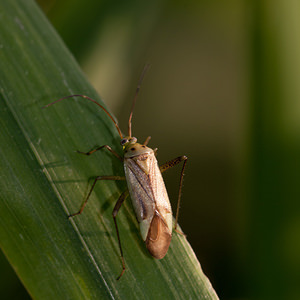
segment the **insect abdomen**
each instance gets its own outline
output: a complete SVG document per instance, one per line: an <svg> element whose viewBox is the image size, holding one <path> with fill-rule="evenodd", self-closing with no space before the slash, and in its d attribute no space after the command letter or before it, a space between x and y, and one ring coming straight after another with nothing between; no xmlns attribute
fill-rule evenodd
<svg viewBox="0 0 300 300"><path fill-rule="evenodd" d="M171 241L172 235L172 234L169 229L168 226L156 210L155 213L151 223L147 237L145 243L146 241L146 246L148 250L153 257L157 259L162 259L166 254L168 250Z"/></svg>

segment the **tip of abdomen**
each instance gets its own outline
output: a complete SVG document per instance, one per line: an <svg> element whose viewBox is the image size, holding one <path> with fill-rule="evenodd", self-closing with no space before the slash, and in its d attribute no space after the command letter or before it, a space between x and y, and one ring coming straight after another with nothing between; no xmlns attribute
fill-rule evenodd
<svg viewBox="0 0 300 300"><path fill-rule="evenodd" d="M172 236L172 232L169 229L166 223L163 219L159 214L155 213L155 214L152 220L146 240L146 246L148 250L153 257L157 259L162 259L166 254L168 250L171 240Z"/></svg>

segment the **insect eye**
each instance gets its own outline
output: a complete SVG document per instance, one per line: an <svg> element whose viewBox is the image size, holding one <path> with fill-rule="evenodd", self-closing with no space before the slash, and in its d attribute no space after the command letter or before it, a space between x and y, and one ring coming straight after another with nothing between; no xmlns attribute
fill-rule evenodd
<svg viewBox="0 0 300 300"><path fill-rule="evenodd" d="M124 138L125 139L122 139L120 143L121 143L122 146L129 142L128 139Z"/></svg>
<svg viewBox="0 0 300 300"><path fill-rule="evenodd" d="M132 143L136 143L137 142L137 138L133 137L132 138L131 137L129 141Z"/></svg>

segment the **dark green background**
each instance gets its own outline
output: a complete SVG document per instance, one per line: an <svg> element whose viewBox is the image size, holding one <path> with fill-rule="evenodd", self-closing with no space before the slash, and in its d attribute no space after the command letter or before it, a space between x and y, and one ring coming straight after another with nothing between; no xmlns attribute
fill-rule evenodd
<svg viewBox="0 0 300 300"><path fill-rule="evenodd" d="M152 136L150 146L159 148L158 158L161 163L185 153L189 158L186 171L180 219L180 223L203 268L221 299L300 299L299 283L296 279L300 270L299 167L300 91L299 87L300 49L299 31L300 27L299 4L294 1L146 1L40 1L39 3L70 49L105 102L117 116L124 131L137 81L144 64L149 62L152 66L144 81L133 119L133 134L143 141L148 134ZM178 189L179 169L165 176L170 197L174 206ZM2 285L3 293L15 291L15 299L23 299L7 271L3 261Z"/></svg>

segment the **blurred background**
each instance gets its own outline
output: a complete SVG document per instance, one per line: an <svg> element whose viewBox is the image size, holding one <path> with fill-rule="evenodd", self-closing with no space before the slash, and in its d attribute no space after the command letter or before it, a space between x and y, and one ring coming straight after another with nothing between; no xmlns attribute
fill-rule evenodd
<svg viewBox="0 0 300 300"><path fill-rule="evenodd" d="M190 0L183 1L169 0L138 1L134 0L121 1L39 0L38 3L58 32L106 104L118 119L121 126L126 133L129 111L139 77L145 63L152 65L144 80L133 117L133 134L141 141L151 134L150 147L158 147L158 160L162 163L180 155L187 155L189 159L187 164L179 222L220 299L300 299L300 110L300 2L295 0L258 1L218 0L212 1ZM29 298L2 255L0 259L2 277L0 290L7 291L17 299ZM180 170L179 166L164 175L174 211L176 207Z"/></svg>

